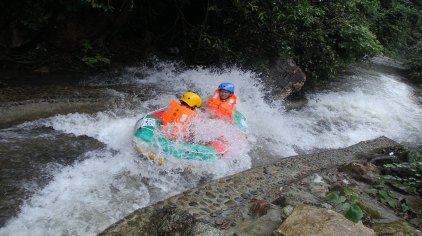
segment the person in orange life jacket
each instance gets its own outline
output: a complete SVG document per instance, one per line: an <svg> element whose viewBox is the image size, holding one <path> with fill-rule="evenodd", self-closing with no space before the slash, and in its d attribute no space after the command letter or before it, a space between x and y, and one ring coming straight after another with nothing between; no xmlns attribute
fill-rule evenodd
<svg viewBox="0 0 422 236"><path fill-rule="evenodd" d="M202 100L199 95L193 92L186 92L180 97L179 101L173 100L169 103L165 110L152 114L162 120L162 124L164 127L164 131L167 136L174 139L179 139L188 140L191 138L189 132L189 126L188 122L197 114L196 108L200 108L202 104Z"/></svg>
<svg viewBox="0 0 422 236"><path fill-rule="evenodd" d="M218 87L214 92L214 93L209 99L207 103L207 108L211 113L213 117L218 118L226 119L232 121L235 113L235 107L237 98L234 93L235 87L232 83L224 82L226 83L221 83Z"/></svg>

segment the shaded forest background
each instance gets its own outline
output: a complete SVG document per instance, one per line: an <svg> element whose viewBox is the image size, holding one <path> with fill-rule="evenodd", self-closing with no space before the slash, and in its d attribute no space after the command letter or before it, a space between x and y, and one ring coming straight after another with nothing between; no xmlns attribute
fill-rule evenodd
<svg viewBox="0 0 422 236"><path fill-rule="evenodd" d="M422 84L422 1L418 0L294 0L289 1L259 0L164 0L158 1L138 0L0 0L0 60L3 69L12 68L36 70L41 67L46 67L50 70L79 70L84 67L95 68L142 60L151 55L180 60L189 65L210 65L233 64L251 69L265 70L271 62L280 57L292 58L305 72L309 81L315 81L333 78L340 67L364 60L376 55L385 55L404 62L409 66L409 77Z"/></svg>

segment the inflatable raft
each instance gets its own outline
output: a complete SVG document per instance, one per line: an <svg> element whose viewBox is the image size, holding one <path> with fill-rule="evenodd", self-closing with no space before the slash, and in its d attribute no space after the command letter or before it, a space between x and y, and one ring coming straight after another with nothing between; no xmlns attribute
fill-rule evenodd
<svg viewBox="0 0 422 236"><path fill-rule="evenodd" d="M133 138L134 145L137 151L144 156L161 164L167 163L167 158L175 158L189 160L196 160L203 161L221 158L227 150L229 143L222 137L211 142L205 144L185 142L177 140L174 140L165 136L161 130L162 121L152 114L149 114L137 121L135 127L134 140ZM233 123L242 131L246 133L247 131L246 119L240 112L236 111L234 121Z"/></svg>

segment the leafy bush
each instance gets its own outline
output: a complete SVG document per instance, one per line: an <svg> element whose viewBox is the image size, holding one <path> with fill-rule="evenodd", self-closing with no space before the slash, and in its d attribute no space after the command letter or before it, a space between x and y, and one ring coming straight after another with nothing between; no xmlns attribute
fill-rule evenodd
<svg viewBox="0 0 422 236"><path fill-rule="evenodd" d="M61 27L70 19L81 16L101 14L123 35L139 36L145 33L152 33L154 46L148 43L148 47L158 47L165 49L176 47L181 51L177 55L188 63L197 64L229 63L247 66L262 62L268 63L280 56L291 57L305 72L310 80L328 79L334 77L338 69L351 63L358 62L375 55L384 54L405 58L412 70L411 77L421 79L422 51L421 41L422 23L422 4L415 0L395 0L383 1L361 0L337 0L333 1L323 0L274 1L270 0L234 0L228 1L216 0L212 1L194 0L131 1L123 0L74 0L70 1L58 0L31 0L13 1L7 4L0 0L0 28L6 29L12 24L19 24L29 30L44 35ZM131 7L130 14L124 15L122 10L128 3ZM123 21L120 14L126 19L130 17L131 21ZM95 35L103 39L109 35ZM103 34L115 34L115 31ZM119 37L124 41L126 37Z"/></svg>

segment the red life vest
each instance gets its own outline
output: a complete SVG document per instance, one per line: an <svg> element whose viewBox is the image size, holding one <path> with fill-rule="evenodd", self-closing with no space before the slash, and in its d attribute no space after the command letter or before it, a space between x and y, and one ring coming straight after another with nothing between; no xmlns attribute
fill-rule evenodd
<svg viewBox="0 0 422 236"><path fill-rule="evenodd" d="M213 112L216 117L221 118L225 118L231 120L233 116L234 111L237 98L235 94L234 93L224 101L221 100L219 95L219 91L217 88L214 93L209 99L207 105L208 108Z"/></svg>
<svg viewBox="0 0 422 236"><path fill-rule="evenodd" d="M185 133L187 131L186 124L190 119L195 112L191 109L187 107L183 106L178 102L176 100L172 100L169 104L166 109L162 115L162 120L164 128L165 127L172 123L171 128L165 130L168 135L174 139L178 137L181 133Z"/></svg>

